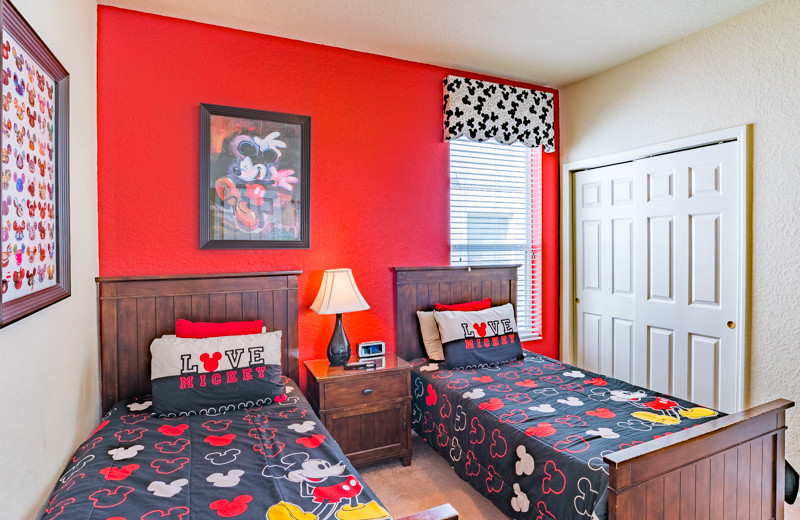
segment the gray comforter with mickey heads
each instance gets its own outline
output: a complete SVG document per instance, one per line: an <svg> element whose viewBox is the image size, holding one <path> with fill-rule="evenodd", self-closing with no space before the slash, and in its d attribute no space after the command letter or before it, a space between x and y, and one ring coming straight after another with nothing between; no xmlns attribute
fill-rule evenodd
<svg viewBox="0 0 800 520"><path fill-rule="evenodd" d="M195 520L223 518L270 520L355 520L391 518L351 465L292 381L287 380L288 400L259 407L232 411L214 416L202 415L174 418L161 418L151 414L151 403L144 399L123 401L115 405L88 439L78 448L40 514L42 520L78 520L116 518L131 520Z"/></svg>
<svg viewBox="0 0 800 520"><path fill-rule="evenodd" d="M516 519L559 520L607 518L605 497L609 471L602 459L606 454L711 420L724 414L598 374L585 371L550 358L526 352L524 358L491 368L454 370L440 369L437 363L415 359L412 374L412 418L415 431L449 461L459 476L492 501L506 514Z"/></svg>

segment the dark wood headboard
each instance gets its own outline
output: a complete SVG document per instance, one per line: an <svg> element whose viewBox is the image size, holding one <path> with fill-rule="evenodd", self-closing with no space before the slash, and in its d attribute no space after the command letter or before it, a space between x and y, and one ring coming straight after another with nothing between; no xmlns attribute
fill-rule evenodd
<svg viewBox="0 0 800 520"><path fill-rule="evenodd" d="M262 319L268 331L282 330L282 372L297 382L299 374L298 343L298 277L302 271L277 272L159 276L113 277L96 277L99 315L99 339L101 362L101 390L102 410L106 411L119 400L149 394L151 390L150 373L150 344L154 338L175 333L175 321L182 318L192 321L236 321Z"/></svg>
<svg viewBox="0 0 800 520"><path fill-rule="evenodd" d="M453 304L490 298L493 306L511 302L516 312L517 300L517 265L504 265L500 266L471 266L409 267L395 267L395 326L397 355L407 360L425 357L425 352L419 327L416 311L421 310L426 311L433 310L435 303Z"/></svg>

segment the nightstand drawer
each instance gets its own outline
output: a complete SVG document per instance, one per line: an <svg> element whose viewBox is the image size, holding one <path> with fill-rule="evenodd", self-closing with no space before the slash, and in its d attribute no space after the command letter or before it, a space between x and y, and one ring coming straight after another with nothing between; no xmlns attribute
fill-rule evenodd
<svg viewBox="0 0 800 520"><path fill-rule="evenodd" d="M325 408L329 409L403 398L408 397L408 372L390 374L376 374L370 377L366 376L339 382L330 382L324 385L324 394L323 399Z"/></svg>

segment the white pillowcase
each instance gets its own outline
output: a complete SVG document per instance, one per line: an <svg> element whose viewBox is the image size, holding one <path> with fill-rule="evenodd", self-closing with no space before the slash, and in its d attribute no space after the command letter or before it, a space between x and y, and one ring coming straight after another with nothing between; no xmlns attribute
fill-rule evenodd
<svg viewBox="0 0 800 520"><path fill-rule="evenodd" d="M439 331L434 315L434 311L417 311L417 315L419 322L424 345L428 358L435 361L444 361L444 357L443 346L440 338Z"/></svg>

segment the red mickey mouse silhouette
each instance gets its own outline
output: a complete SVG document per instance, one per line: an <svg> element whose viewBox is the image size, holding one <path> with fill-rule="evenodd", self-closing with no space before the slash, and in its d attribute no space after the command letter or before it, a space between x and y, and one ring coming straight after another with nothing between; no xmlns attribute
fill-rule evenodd
<svg viewBox="0 0 800 520"><path fill-rule="evenodd" d="M491 436L492 442L490 446L490 453L491 457L498 458L504 457L507 453L507 443L504 437L500 433L499 429L494 429Z"/></svg>
<svg viewBox="0 0 800 520"><path fill-rule="evenodd" d="M172 507L168 511L158 510L154 510L147 513L141 517L141 520L184 520L184 518L190 511L188 507Z"/></svg>
<svg viewBox="0 0 800 520"><path fill-rule="evenodd" d="M256 439L263 440L270 440L274 438L278 430L275 428L255 427L248 430L248 436Z"/></svg>
<svg viewBox="0 0 800 520"><path fill-rule="evenodd" d="M151 466L155 469L158 474L170 474L179 470L189 463L190 459L186 457L180 457L172 460L164 459L156 459L151 462Z"/></svg>
<svg viewBox="0 0 800 520"><path fill-rule="evenodd" d="M500 409L504 406L502 401L498 398L494 397L487 401L482 402L479 406L479 409L484 410L495 411Z"/></svg>
<svg viewBox="0 0 800 520"><path fill-rule="evenodd" d="M52 515L48 518L54 519L63 513L66 506L73 504L77 500L74 498L69 498L59 502L51 507L46 509L45 511L48 515Z"/></svg>
<svg viewBox="0 0 800 520"><path fill-rule="evenodd" d="M487 490L490 492L497 493L501 491L503 487L504 482L500 476L493 467L491 464L487 469L488 476L486 480Z"/></svg>
<svg viewBox="0 0 800 520"><path fill-rule="evenodd" d="M472 326L481 338L486 336L486 331L487 325L483 322L479 324L474 322Z"/></svg>
<svg viewBox="0 0 800 520"><path fill-rule="evenodd" d="M550 436L556 433L556 429L548 422L538 423L535 427L529 427L525 432L528 436L545 437Z"/></svg>
<svg viewBox="0 0 800 520"><path fill-rule="evenodd" d="M556 520L556 518L553 514L549 512L546 505L543 501L539 501L537 504L538 515L535 520Z"/></svg>
<svg viewBox="0 0 800 520"><path fill-rule="evenodd" d="M466 474L470 476L476 476L480 474L480 464L471 450L469 450L467 454L467 463L465 467Z"/></svg>
<svg viewBox="0 0 800 520"><path fill-rule="evenodd" d="M186 424L179 424L174 426L165 424L158 428L158 431L165 435L172 436L178 436L182 435L185 430L190 427Z"/></svg>
<svg viewBox="0 0 800 520"><path fill-rule="evenodd" d="M562 494L566 486L566 479L564 473L557 468L556 464L552 460L548 460L544 469L545 476L542 480L542 487L543 493L547 494L549 493Z"/></svg>
<svg viewBox="0 0 800 520"><path fill-rule="evenodd" d="M432 406L436 404L437 398L436 392L431 384L428 384L427 389L426 403L428 406Z"/></svg>
<svg viewBox="0 0 800 520"><path fill-rule="evenodd" d="M262 443L254 445L253 448L256 451L267 457L274 457L281 453L286 444L279 442L273 442L268 444Z"/></svg>
<svg viewBox="0 0 800 520"><path fill-rule="evenodd" d="M139 469L139 464L129 464L119 468L115 467L110 467L104 468L100 470L100 474L104 475L106 480L120 481L123 480L132 474L135 470Z"/></svg>
<svg viewBox="0 0 800 520"><path fill-rule="evenodd" d="M473 417L471 421L471 428L469 434L469 439L471 444L483 444L485 437L485 430L483 426L479 421L478 417Z"/></svg>
<svg viewBox="0 0 800 520"><path fill-rule="evenodd" d="M458 379L450 380L447 385L448 388L451 389L461 390L466 388L469 386L469 382L466 379L460 378Z"/></svg>
<svg viewBox="0 0 800 520"><path fill-rule="evenodd" d="M451 414L452 408L449 400L446 394L442 394L442 405L440 409L440 413L441 417L445 418L449 418Z"/></svg>
<svg viewBox="0 0 800 520"><path fill-rule="evenodd" d="M314 434L309 437L302 437L296 440L297 443L311 449L317 448L326 438L326 436L321 434Z"/></svg>
<svg viewBox="0 0 800 520"><path fill-rule="evenodd" d="M492 377L488 375L483 375L485 376L477 376L472 378L474 381L482 383L490 383L494 381Z"/></svg>
<svg viewBox="0 0 800 520"><path fill-rule="evenodd" d="M216 371L218 367L222 354L219 352L215 352L211 355L205 353L201 354L199 358L203 365L205 371L210 372Z"/></svg>
<svg viewBox="0 0 800 520"><path fill-rule="evenodd" d="M216 500L209 505L210 509L215 510L220 517L228 518L238 516L247 510L247 504L252 501L252 496L248 495L241 495L236 497L232 502L225 499Z"/></svg>
<svg viewBox="0 0 800 520"><path fill-rule="evenodd" d="M595 410L591 410L587 411L587 415L594 416L601 418L612 418L616 417L616 413L612 412L607 408L602 407Z"/></svg>
<svg viewBox="0 0 800 520"><path fill-rule="evenodd" d="M212 446L216 447L225 446L229 444L236 438L235 434L230 433L225 435L220 436L214 435L209 435L203 440Z"/></svg>
<svg viewBox="0 0 800 520"><path fill-rule="evenodd" d="M437 442L441 447L445 447L449 445L449 436L447 435L447 431L445 425L440 423L438 425L438 429Z"/></svg>
<svg viewBox="0 0 800 520"><path fill-rule="evenodd" d="M118 486L113 491L109 489L102 489L94 492L88 497L94 504L95 508L108 508L117 506L125 501L130 493L134 491L134 487L122 486Z"/></svg>
<svg viewBox="0 0 800 520"><path fill-rule="evenodd" d="M190 441L188 439L180 438L173 441L165 441L155 444L155 448L160 452L166 454L174 454L179 453L185 449L186 447L190 445Z"/></svg>

